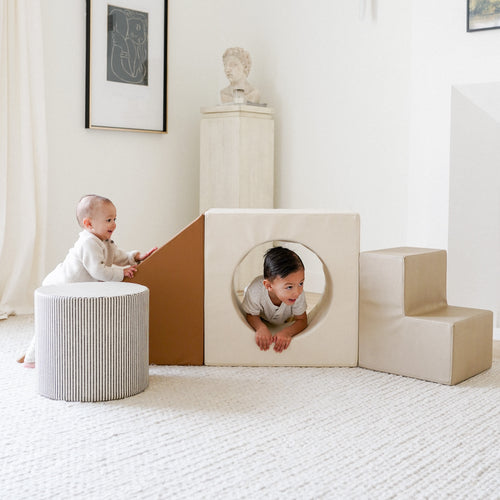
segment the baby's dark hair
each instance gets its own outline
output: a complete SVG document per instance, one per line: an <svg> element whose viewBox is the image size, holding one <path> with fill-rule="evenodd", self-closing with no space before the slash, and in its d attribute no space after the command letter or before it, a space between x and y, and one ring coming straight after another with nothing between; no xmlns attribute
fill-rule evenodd
<svg viewBox="0 0 500 500"><path fill-rule="evenodd" d="M264 268L263 270L264 278L271 281L278 277L284 278L290 274L304 269L303 263L299 256L296 253L289 249L284 247L279 246L268 249L264 258Z"/></svg>

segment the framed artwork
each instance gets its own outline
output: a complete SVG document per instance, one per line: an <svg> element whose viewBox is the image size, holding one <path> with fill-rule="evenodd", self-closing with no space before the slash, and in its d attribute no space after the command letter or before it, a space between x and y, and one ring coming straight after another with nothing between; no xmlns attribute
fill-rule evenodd
<svg viewBox="0 0 500 500"><path fill-rule="evenodd" d="M108 129L163 133L167 133L167 56L168 0L110 0L87 0L86 67L86 103L85 124L86 128Z"/></svg>
<svg viewBox="0 0 500 500"><path fill-rule="evenodd" d="M471 32L472 31L486 30L500 28L500 0L467 0L467 31Z"/></svg>

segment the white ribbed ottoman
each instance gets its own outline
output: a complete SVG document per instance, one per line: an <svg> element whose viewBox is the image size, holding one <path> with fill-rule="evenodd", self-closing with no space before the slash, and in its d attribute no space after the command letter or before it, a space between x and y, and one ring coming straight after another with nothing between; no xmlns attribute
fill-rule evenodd
<svg viewBox="0 0 500 500"><path fill-rule="evenodd" d="M35 292L35 333L37 337L36 364L38 375L38 390L41 395L53 399L72 401L103 401L128 397L145 390L149 382L149 345L148 332L149 310L149 289L141 285L119 282L91 282L39 287Z"/></svg>

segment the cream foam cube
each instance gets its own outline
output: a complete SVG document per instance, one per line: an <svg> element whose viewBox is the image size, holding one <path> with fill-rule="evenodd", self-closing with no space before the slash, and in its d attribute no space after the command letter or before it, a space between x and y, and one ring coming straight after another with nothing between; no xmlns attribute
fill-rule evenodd
<svg viewBox="0 0 500 500"><path fill-rule="evenodd" d="M205 213L205 365L279 366L357 366L358 350L359 215L337 213L315 210L259 209L211 209ZM280 241L298 243L310 249L322 261L325 278L325 291L316 313L306 329L294 338L286 351L277 354L274 350L262 351L256 345L252 328L248 325L240 308L233 285L235 272L244 258L254 247L270 241Z"/></svg>

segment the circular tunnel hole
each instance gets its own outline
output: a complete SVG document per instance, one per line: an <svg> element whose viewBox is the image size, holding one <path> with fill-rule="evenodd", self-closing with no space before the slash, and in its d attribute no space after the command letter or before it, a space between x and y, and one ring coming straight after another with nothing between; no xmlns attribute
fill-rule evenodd
<svg viewBox="0 0 500 500"><path fill-rule="evenodd" d="M280 240L264 242L250 249L236 267L233 276L233 301L242 319L246 324L245 314L241 306L245 289L252 281L256 277L263 274L263 266L264 256L269 247L282 246L290 249L298 254L304 264L305 270L304 293L306 294L308 321L308 326L304 332L311 326L317 314L325 304L326 298L331 296L331 280L320 257L312 250L306 246L297 242Z"/></svg>

